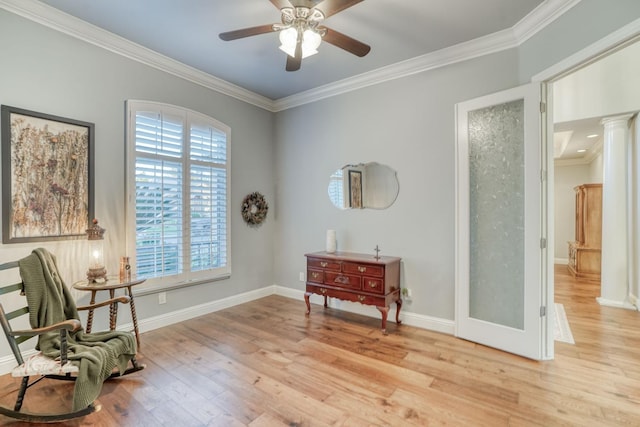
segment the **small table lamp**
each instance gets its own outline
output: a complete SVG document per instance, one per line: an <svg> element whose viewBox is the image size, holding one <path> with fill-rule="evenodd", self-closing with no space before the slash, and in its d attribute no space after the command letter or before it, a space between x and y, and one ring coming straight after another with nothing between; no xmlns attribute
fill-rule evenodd
<svg viewBox="0 0 640 427"><path fill-rule="evenodd" d="M89 267L87 273L87 278L90 283L94 283L98 281L106 281L107 274L104 261L104 251L103 244L104 234L106 230L100 227L97 219L93 219L92 224L86 231L87 233L89 245Z"/></svg>

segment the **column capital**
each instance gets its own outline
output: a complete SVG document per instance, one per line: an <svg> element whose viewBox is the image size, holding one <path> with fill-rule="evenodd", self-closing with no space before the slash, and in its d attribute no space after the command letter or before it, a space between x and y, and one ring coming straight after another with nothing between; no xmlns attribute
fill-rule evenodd
<svg viewBox="0 0 640 427"><path fill-rule="evenodd" d="M606 117L601 120L601 124L605 126L610 125L617 124L622 122L626 124L635 114L636 113L630 113L628 114L620 115L616 116Z"/></svg>

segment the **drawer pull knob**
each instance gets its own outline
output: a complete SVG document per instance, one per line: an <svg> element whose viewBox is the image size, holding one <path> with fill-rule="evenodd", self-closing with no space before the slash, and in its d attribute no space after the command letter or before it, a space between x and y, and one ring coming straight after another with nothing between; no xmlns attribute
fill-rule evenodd
<svg viewBox="0 0 640 427"><path fill-rule="evenodd" d="M323 269L324 268L328 266L328 263L326 262L321 262L320 265Z"/></svg>
<svg viewBox="0 0 640 427"><path fill-rule="evenodd" d="M345 276L337 276L334 281L334 282L344 284L349 284L349 277Z"/></svg>
<svg viewBox="0 0 640 427"><path fill-rule="evenodd" d="M371 281L370 280L369 285L372 288L376 288L378 284L376 283L378 282Z"/></svg>
<svg viewBox="0 0 640 427"><path fill-rule="evenodd" d="M327 290L328 289L322 288L321 287L320 291L322 294L326 294Z"/></svg>
<svg viewBox="0 0 640 427"><path fill-rule="evenodd" d="M317 279L320 277L320 274L316 272L313 272L312 274L312 278Z"/></svg>
<svg viewBox="0 0 640 427"><path fill-rule="evenodd" d="M358 266L358 270L361 274L362 273L366 272L366 267Z"/></svg>
<svg viewBox="0 0 640 427"><path fill-rule="evenodd" d="M362 302L367 298L365 296L359 295L358 294L358 299L361 303Z"/></svg>

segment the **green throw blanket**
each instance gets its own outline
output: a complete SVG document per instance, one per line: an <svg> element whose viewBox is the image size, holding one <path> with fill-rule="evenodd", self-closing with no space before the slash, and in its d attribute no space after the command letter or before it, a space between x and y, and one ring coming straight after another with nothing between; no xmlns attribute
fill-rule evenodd
<svg viewBox="0 0 640 427"><path fill-rule="evenodd" d="M136 353L136 341L131 333L112 331L87 334L82 330L70 334L68 340L69 360L79 367L74 392L73 411L83 409L93 402L100 394L103 382L112 372L116 366L121 374L126 368L127 364ZM55 257L45 249L40 248L35 250L28 256L19 261L19 267L30 312L29 314L31 327L35 328L46 326L69 319L79 319L78 311L69 291L58 273ZM53 358L60 358L60 332L52 332L40 336L36 349Z"/></svg>

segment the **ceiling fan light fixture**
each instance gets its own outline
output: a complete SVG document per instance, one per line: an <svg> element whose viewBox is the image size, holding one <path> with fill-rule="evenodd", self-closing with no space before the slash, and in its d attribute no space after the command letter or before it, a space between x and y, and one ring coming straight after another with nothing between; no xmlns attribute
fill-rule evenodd
<svg viewBox="0 0 640 427"><path fill-rule="evenodd" d="M359 57L364 57L371 50L370 46L339 32L328 28L322 25L324 19L363 1L361 0L295 0L271 0L269 1L281 11L281 23L261 25L220 33L219 38L224 41L228 41L275 32L279 32L280 49L288 55L285 68L287 72L300 70L302 59L318 53L319 46L324 41ZM314 7L321 4L325 12Z"/></svg>
<svg viewBox="0 0 640 427"><path fill-rule="evenodd" d="M305 57L305 51L309 52L309 56L318 52L317 50L320 45L322 41L322 37L315 31L311 29L306 29L303 34L303 40L302 44L303 58Z"/></svg>
<svg viewBox="0 0 640 427"><path fill-rule="evenodd" d="M321 35L311 29L307 29L303 32L302 45L302 58L308 57L317 53L322 40ZM292 57L295 57L295 51L298 35L298 29L291 27L281 31L279 37L281 44L279 48Z"/></svg>
<svg viewBox="0 0 640 427"><path fill-rule="evenodd" d="M289 28L281 30L279 36L280 44L281 42L280 49L282 50L291 56L294 56L295 47L297 42L297 30L293 27L289 27Z"/></svg>

